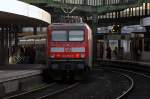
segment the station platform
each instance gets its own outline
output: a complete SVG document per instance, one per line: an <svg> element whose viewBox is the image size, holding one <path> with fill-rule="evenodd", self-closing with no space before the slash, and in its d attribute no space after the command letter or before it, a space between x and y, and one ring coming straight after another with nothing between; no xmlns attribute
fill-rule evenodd
<svg viewBox="0 0 150 99"><path fill-rule="evenodd" d="M0 65L0 70L41 70L46 68L46 65L38 64L8 64L6 65Z"/></svg>
<svg viewBox="0 0 150 99"><path fill-rule="evenodd" d="M145 72L149 73L150 71L150 62L149 61L145 61L141 60L142 61L138 60L113 60L115 59L109 60L104 60L98 59L95 65L96 66L100 66L104 67L102 66L114 67L126 69L130 70L134 70L143 72L147 73Z"/></svg>
<svg viewBox="0 0 150 99"><path fill-rule="evenodd" d="M111 60L106 59L102 60L103 59L97 59L97 62L101 62L99 61L103 62L101 61L106 62L116 62L129 63L138 64L145 65L149 65L150 67L150 61L145 61L147 60L143 61L145 60L122 60L110 59Z"/></svg>
<svg viewBox="0 0 150 99"><path fill-rule="evenodd" d="M0 70L0 99L3 97L5 97L5 96L10 94L23 92L33 89L35 86L39 86L43 84L44 83L43 80L42 73L43 71L39 69L40 70Z"/></svg>

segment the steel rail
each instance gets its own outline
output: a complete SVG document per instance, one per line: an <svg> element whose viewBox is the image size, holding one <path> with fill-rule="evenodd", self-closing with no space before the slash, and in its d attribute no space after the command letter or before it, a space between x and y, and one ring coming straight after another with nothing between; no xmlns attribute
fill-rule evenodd
<svg viewBox="0 0 150 99"><path fill-rule="evenodd" d="M130 86L127 90L123 92L124 93L114 99L121 99L123 97L132 90L134 86L134 82L133 78L128 75L124 73L119 72L117 71L111 70L111 72L118 73L124 76L130 80L131 81L131 85ZM101 69L94 69L97 70L103 70ZM101 68L102 68L102 67L101 66ZM104 66L104 68L105 68L105 67Z"/></svg>
<svg viewBox="0 0 150 99"><path fill-rule="evenodd" d="M110 70L111 69L118 71L122 71L134 74L142 76L146 78L150 79L150 76L147 75L143 73L132 71L134 70L128 70L119 68L111 67L98 67L98 68ZM120 96L115 99L121 99L122 98L129 93L129 91L133 90L132 89L132 87L128 92L124 93ZM133 77L132 76L132 78L133 78ZM133 81L134 81L134 80L133 79Z"/></svg>
<svg viewBox="0 0 150 99"><path fill-rule="evenodd" d="M77 86L78 85L79 85L78 81L77 83L75 83L71 85L68 86L68 87L61 89L55 91L44 96L37 98L38 99L45 99L49 97L54 95L59 94L73 88Z"/></svg>
<svg viewBox="0 0 150 99"><path fill-rule="evenodd" d="M36 89L35 89L25 92L18 94L7 97L2 98L4 99L10 99L24 95L34 93L32 92L36 92L43 89L51 87L55 85L56 85L56 83L52 83L38 88Z"/></svg>

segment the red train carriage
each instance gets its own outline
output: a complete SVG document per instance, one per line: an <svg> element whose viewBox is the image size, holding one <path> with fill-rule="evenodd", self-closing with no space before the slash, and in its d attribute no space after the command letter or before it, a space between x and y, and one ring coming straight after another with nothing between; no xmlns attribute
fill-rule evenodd
<svg viewBox="0 0 150 99"><path fill-rule="evenodd" d="M57 76L61 76L64 71L71 71L71 73L74 72L82 72L87 70L91 68L92 64L92 35L90 27L86 24L82 23L75 24L71 23L61 23L59 24L53 24L48 27L47 46L48 62L47 62L49 67L51 71L51 74Z"/></svg>

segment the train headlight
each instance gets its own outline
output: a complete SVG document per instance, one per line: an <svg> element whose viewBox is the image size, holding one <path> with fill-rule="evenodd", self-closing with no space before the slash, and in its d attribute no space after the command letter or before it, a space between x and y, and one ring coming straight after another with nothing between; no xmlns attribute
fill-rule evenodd
<svg viewBox="0 0 150 99"><path fill-rule="evenodd" d="M85 54L82 53L81 56L81 58L85 58Z"/></svg>
<svg viewBox="0 0 150 99"><path fill-rule="evenodd" d="M55 55L51 55L51 58L55 58Z"/></svg>
<svg viewBox="0 0 150 99"><path fill-rule="evenodd" d="M61 58L61 54L56 54L55 57L57 58Z"/></svg>
<svg viewBox="0 0 150 99"><path fill-rule="evenodd" d="M75 58L80 58L80 54L78 53L76 53Z"/></svg>

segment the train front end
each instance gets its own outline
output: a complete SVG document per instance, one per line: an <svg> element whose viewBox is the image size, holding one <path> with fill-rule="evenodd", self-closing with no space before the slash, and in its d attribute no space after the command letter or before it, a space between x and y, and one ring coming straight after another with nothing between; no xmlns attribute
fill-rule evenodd
<svg viewBox="0 0 150 99"><path fill-rule="evenodd" d="M68 75L80 75L80 73L82 73L86 71L90 68L92 62L91 61L91 56L92 58L91 51L91 47L90 49L91 43L91 31L89 27L85 24L69 24L65 23L67 24L56 24L49 26L48 31L47 46L48 58L47 63L50 70L52 76L55 76L55 78L59 76L60 78L68 73L70 74Z"/></svg>

